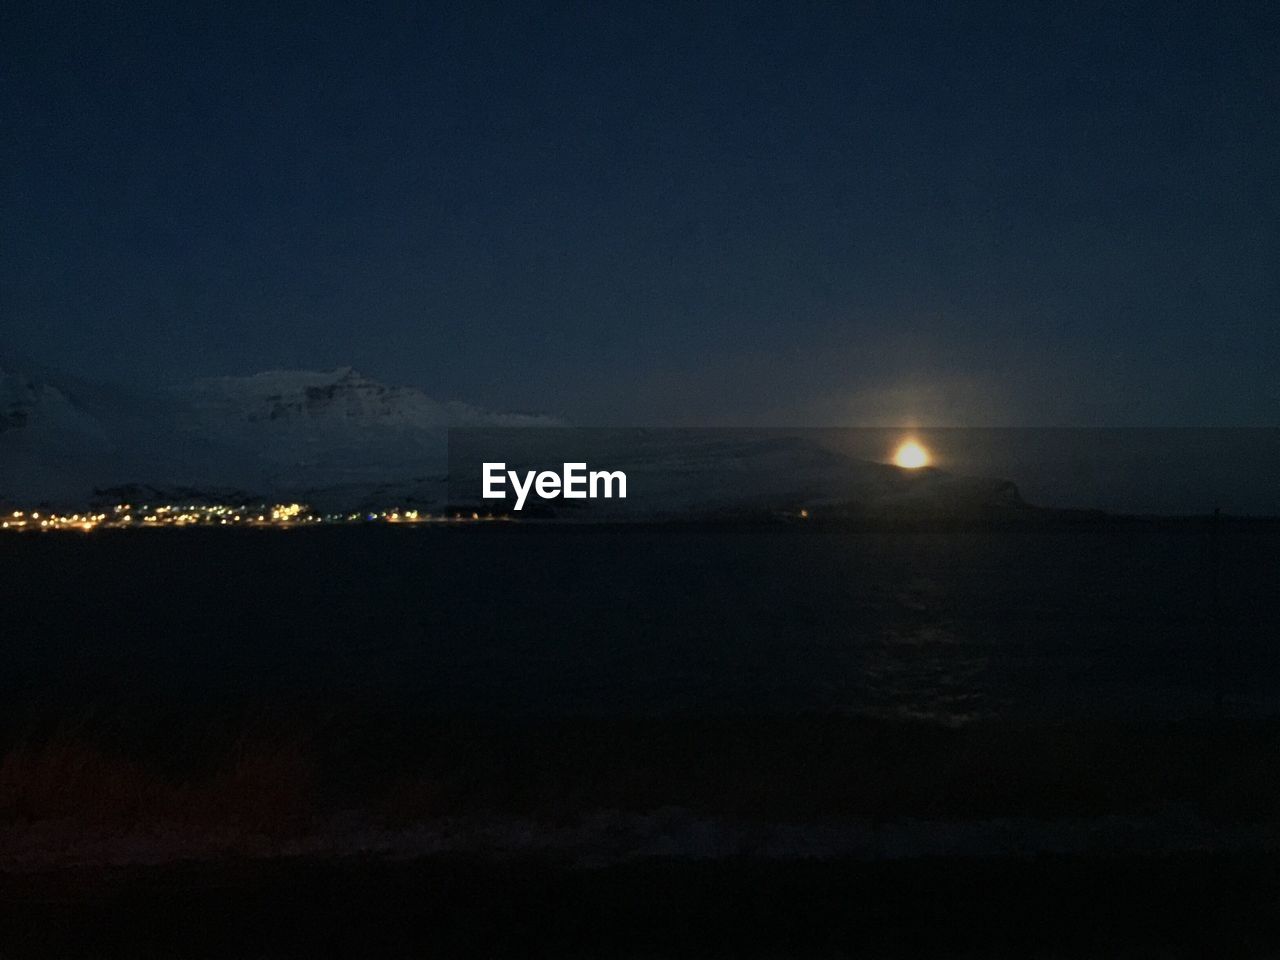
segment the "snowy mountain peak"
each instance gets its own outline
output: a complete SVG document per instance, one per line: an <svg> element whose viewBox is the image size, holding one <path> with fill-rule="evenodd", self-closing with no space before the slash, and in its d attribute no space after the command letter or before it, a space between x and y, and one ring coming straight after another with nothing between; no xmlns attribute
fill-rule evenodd
<svg viewBox="0 0 1280 960"><path fill-rule="evenodd" d="M310 426L328 424L331 429L355 428L364 429L390 428L439 433L450 426L563 426L563 422L548 415L497 413L456 401L440 402L416 387L384 385L348 366L328 371L270 371L247 376L202 379L173 391L203 417L229 426L236 423Z"/></svg>
<svg viewBox="0 0 1280 960"><path fill-rule="evenodd" d="M79 409L69 396L57 386L39 377L5 366L0 366L0 433L24 431L60 431L90 434L97 440L101 440L102 428L91 416Z"/></svg>
<svg viewBox="0 0 1280 960"><path fill-rule="evenodd" d="M447 424L447 416L443 405L413 387L389 387L362 375L349 366L329 371L270 371L247 376L203 379L177 391L201 410L249 422L278 421L314 422L319 420L354 421L368 424L403 425L435 430Z"/></svg>
<svg viewBox="0 0 1280 960"><path fill-rule="evenodd" d="M444 474L447 430L451 426L560 426L552 417L495 413L457 402L440 402L415 387L389 387L347 366L325 371L274 370L251 375L210 378L156 392L136 391L96 384L4 361L0 366L0 500L79 499L96 487L131 483L232 486L265 494L333 486L367 485Z"/></svg>

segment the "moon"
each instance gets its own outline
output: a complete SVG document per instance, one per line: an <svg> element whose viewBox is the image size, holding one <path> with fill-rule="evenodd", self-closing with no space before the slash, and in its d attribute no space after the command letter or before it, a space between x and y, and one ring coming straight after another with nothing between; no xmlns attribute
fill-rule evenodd
<svg viewBox="0 0 1280 960"><path fill-rule="evenodd" d="M900 444L894 454L893 461L896 466L906 469L917 469L930 465L930 456L928 452L921 444L914 440L907 440Z"/></svg>

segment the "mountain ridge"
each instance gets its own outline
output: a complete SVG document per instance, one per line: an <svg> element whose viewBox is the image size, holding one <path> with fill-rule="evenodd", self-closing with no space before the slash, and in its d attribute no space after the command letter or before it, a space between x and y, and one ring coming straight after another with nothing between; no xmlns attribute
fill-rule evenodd
<svg viewBox="0 0 1280 960"><path fill-rule="evenodd" d="M625 500L543 506L551 516L631 519L764 514L808 509L829 516L864 516L868 513L978 515L1028 510L1011 481L960 476L937 470L906 471L888 464L853 458L806 437L709 430L567 430L563 421L549 415L495 412L458 401L439 401L415 386L388 386L346 365L329 370L271 370L249 375L203 378L151 392L126 390L46 373L22 373L6 362L0 366L0 503L82 505L114 490L181 491L182 498L222 502L230 490L265 499L286 499L337 510L413 503L430 510L472 501L481 488L469 475L471 461L460 455L450 478L449 429L479 427L490 446L482 458L545 467L589 457L594 464L628 471L635 492ZM475 507L500 512L503 506L490 500Z"/></svg>
<svg viewBox="0 0 1280 960"><path fill-rule="evenodd" d="M203 378L146 392L97 384L0 357L0 500L19 502L81 502L99 489L140 484L155 488L210 488L255 490L266 496L283 496L302 489L383 484L389 480L444 474L447 430L455 426L553 426L564 422L548 415L495 412L458 401L439 401L416 387L387 386L346 366L327 371L278 370L249 375Z"/></svg>

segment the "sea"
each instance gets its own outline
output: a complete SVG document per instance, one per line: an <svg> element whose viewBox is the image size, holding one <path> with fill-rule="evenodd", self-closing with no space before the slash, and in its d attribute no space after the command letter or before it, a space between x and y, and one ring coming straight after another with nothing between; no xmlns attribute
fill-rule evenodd
<svg viewBox="0 0 1280 960"><path fill-rule="evenodd" d="M437 711L500 716L796 712L865 715L950 725L996 720L1175 719L1232 711L1268 716L1280 706L1280 522L1193 518L964 529L874 529L795 523L738 526L507 524L248 530L152 530L17 535L0 538L0 580L6 587L0 690L11 712L48 704L153 700L208 704L355 697Z"/></svg>

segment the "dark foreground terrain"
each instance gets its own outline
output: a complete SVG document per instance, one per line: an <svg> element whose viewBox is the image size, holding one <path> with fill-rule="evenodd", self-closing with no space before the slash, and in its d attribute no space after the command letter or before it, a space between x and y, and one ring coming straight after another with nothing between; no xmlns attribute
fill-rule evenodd
<svg viewBox="0 0 1280 960"><path fill-rule="evenodd" d="M0 705L0 957L814 956L1280 957L1280 526L1181 522L1032 530L861 532L835 528L671 529L329 530L228 534L200 531L11 537L0 542L0 579L9 589Z"/></svg>
<svg viewBox="0 0 1280 960"><path fill-rule="evenodd" d="M8 957L599 957L1216 957L1275 957L1280 940L1276 903L1280 869L1274 857L1185 855L916 860L892 863L804 862L800 863L649 861L604 868L572 868L538 859L495 863L455 857L396 863L294 860L257 864L175 865L105 873L99 870L0 878L0 921Z"/></svg>
<svg viewBox="0 0 1280 960"><path fill-rule="evenodd" d="M1201 721L1121 729L978 724L961 727L825 716L494 719L393 714L348 706L315 718L300 710L255 710L237 720L152 713L145 742L106 712L76 734L11 739L0 773L0 957L831 956L1256 957L1280 955L1279 732L1272 721Z"/></svg>

